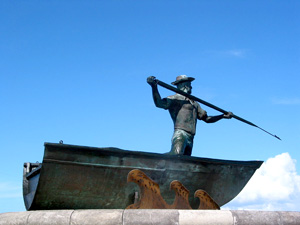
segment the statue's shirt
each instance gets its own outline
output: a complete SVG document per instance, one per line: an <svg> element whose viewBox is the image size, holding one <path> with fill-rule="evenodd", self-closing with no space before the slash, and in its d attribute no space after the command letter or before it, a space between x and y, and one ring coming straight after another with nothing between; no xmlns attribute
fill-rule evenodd
<svg viewBox="0 0 300 225"><path fill-rule="evenodd" d="M198 103L187 98L179 94L174 94L176 95L173 95L163 99L164 102L165 100L165 109L168 109L174 124L174 129L181 129L193 135L195 135L196 129L197 119L201 119L206 115L206 111L202 109Z"/></svg>

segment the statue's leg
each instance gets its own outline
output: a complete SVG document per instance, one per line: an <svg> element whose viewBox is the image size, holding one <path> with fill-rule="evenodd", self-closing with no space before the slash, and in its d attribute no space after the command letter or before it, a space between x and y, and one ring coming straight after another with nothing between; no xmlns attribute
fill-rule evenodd
<svg viewBox="0 0 300 225"><path fill-rule="evenodd" d="M172 138L172 142L171 151L170 150L169 154L174 155L183 155L186 147L186 138L184 134L184 131L180 130L175 130Z"/></svg>
<svg viewBox="0 0 300 225"><path fill-rule="evenodd" d="M183 155L186 155L191 156L192 151L192 147L188 145L187 145L184 151Z"/></svg>
<svg viewBox="0 0 300 225"><path fill-rule="evenodd" d="M193 144L194 135L192 135L188 133L185 134L186 139L185 137L186 146L183 154L186 155L191 156L192 152Z"/></svg>

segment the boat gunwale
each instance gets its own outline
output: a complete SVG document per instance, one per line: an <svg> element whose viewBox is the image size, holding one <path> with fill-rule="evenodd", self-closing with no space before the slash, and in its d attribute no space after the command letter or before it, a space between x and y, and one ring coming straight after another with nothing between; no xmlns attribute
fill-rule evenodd
<svg viewBox="0 0 300 225"><path fill-rule="evenodd" d="M26 174L26 178L29 179L32 177L33 177L38 174L40 173L42 167L42 163L38 163L41 164L30 172Z"/></svg>
<svg viewBox="0 0 300 225"><path fill-rule="evenodd" d="M158 153L138 151L126 150L121 149L114 147L96 147L84 146L64 144L60 144L45 142L45 149L50 148L62 149L60 148L68 149L71 151L76 152L73 150L84 151L86 155L90 154L96 157L95 153L98 153L99 155L116 156L122 155L124 157L132 157L136 156L146 158L151 158L155 159L159 158L161 160L168 160L166 161L173 160L180 161L192 163L202 163L223 164L236 166L237 165L241 165L249 167L259 168L263 162L259 160L252 160L248 161L217 159L200 157L180 155L171 155ZM50 157L44 158L44 160L57 160Z"/></svg>

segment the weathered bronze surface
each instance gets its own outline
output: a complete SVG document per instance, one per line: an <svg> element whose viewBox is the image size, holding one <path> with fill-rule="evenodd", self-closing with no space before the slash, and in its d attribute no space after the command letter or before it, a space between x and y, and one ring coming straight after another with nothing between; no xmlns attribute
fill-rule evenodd
<svg viewBox="0 0 300 225"><path fill-rule="evenodd" d="M27 170L27 166L24 170L23 183L23 192L25 204L28 210L54 209L123 209L134 202L134 194L140 190L135 183L127 183L127 174L134 169L138 169L142 170L157 183L160 185L160 192L166 202L171 205L174 200L174 193L169 191L169 184L175 180L180 180L191 193L195 193L197 189L202 189L208 192L220 207L233 199L243 188L256 170L262 163L262 161L240 161L222 160L202 158L179 155L169 155L131 151L127 151L115 148L100 148L60 144L45 143L45 150L42 164L37 164L33 170ZM189 195L189 201L192 208L197 208L199 204L199 200ZM27 164L30 169L31 164Z"/></svg>
<svg viewBox="0 0 300 225"><path fill-rule="evenodd" d="M127 182L133 182L137 184L140 188L141 192L140 193L140 197L139 201L133 204L129 205L126 209L192 209L189 203L189 191L181 182L176 180L171 182L170 187L171 190L174 190L175 194L175 198L173 204L169 205L163 198L161 195L159 185L154 181L150 178L143 172L140 170L137 169L130 171L127 178ZM216 202L210 197L208 193L203 190L197 190L195 193L195 197L197 197L201 200L198 209L220 209Z"/></svg>

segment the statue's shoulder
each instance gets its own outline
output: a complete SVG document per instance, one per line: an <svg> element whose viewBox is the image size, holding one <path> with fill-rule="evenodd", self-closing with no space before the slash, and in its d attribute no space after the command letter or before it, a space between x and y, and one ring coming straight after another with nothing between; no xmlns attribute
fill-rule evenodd
<svg viewBox="0 0 300 225"><path fill-rule="evenodd" d="M168 95L167 99L172 100L184 100L184 96L177 94L169 96Z"/></svg>

